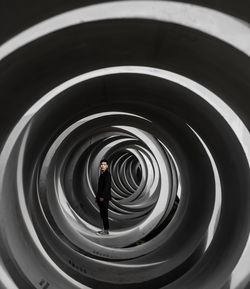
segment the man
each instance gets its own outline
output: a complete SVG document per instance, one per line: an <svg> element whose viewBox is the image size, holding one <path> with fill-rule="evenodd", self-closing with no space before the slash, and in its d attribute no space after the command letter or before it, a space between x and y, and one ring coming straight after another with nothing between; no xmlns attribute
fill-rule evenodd
<svg viewBox="0 0 250 289"><path fill-rule="evenodd" d="M99 235L108 235L109 233L109 229L108 210L109 202L111 198L111 176L108 170L108 162L106 159L102 159L100 163L101 175L100 173L98 184L98 190L96 196L96 201L99 207L100 211L100 215L103 221L103 230L99 232L96 233Z"/></svg>

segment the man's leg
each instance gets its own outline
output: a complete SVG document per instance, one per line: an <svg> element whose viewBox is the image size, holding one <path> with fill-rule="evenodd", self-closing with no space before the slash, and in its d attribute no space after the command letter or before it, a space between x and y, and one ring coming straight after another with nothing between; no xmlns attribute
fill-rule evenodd
<svg viewBox="0 0 250 289"><path fill-rule="evenodd" d="M104 205L103 208L103 220L104 230L108 231L109 230L109 226L108 211L108 202L106 202L102 205Z"/></svg>
<svg viewBox="0 0 250 289"><path fill-rule="evenodd" d="M98 199L97 202L97 204L99 208L99 209L100 216L102 220L103 222L103 206L102 201L101 203ZM104 232L104 228L102 231L98 231L97 233L98 235L102 235Z"/></svg>
<svg viewBox="0 0 250 289"><path fill-rule="evenodd" d="M107 234L108 233L109 227L108 212L108 202L105 202L104 200L104 202L100 204L100 211L101 217L103 221L103 224L104 230Z"/></svg>

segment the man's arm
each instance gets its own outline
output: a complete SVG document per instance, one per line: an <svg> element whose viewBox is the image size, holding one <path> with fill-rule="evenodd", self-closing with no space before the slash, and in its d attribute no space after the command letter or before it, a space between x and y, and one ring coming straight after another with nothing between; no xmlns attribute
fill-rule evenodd
<svg viewBox="0 0 250 289"><path fill-rule="evenodd" d="M106 175L104 180L102 193L100 197L101 198L105 199L109 199L109 197L111 186L111 176L109 172L107 172L107 175Z"/></svg>
<svg viewBox="0 0 250 289"><path fill-rule="evenodd" d="M100 199L101 192L102 186L102 182L100 177L99 175L98 183L98 187L96 195L96 199L95 197L96 201L97 203Z"/></svg>

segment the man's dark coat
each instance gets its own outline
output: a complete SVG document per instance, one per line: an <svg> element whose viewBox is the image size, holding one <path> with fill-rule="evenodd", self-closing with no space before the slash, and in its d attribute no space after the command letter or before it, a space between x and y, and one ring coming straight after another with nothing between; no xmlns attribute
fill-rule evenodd
<svg viewBox="0 0 250 289"><path fill-rule="evenodd" d="M102 172L99 178L98 185L98 190L96 195L96 199L99 200L99 198L104 198L104 201L107 201L111 199L111 176L107 169L106 171Z"/></svg>

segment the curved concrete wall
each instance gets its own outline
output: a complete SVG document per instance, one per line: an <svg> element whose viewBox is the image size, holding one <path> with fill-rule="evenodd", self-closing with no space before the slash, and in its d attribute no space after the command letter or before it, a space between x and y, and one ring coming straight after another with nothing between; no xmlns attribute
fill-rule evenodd
<svg viewBox="0 0 250 289"><path fill-rule="evenodd" d="M1 125L0 186L0 288L116 288L217 289L247 289L249 285L249 266L250 246L249 235L250 183L249 174L250 154L249 115L250 37L248 5L240 2L200 3L196 1L188 3L168 1L81 1L34 5L30 3L29 10L9 2L1 11L6 22L0 48ZM109 214L111 228L110 235L101 237L94 234L102 225L95 201L99 163L102 158L109 159L112 178L112 199L110 203ZM18 9L24 17L13 17L12 12Z"/></svg>

